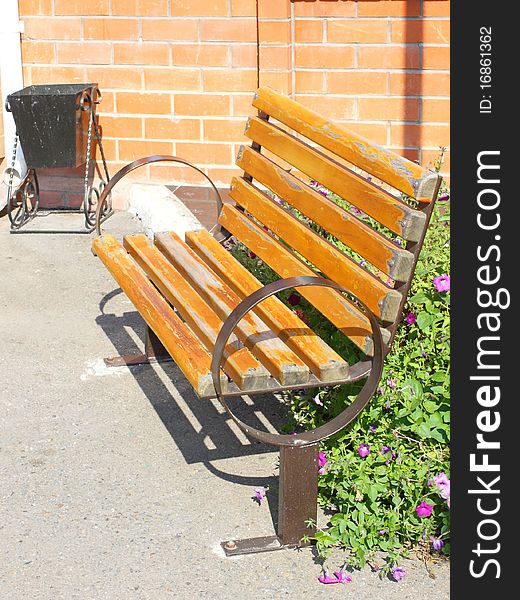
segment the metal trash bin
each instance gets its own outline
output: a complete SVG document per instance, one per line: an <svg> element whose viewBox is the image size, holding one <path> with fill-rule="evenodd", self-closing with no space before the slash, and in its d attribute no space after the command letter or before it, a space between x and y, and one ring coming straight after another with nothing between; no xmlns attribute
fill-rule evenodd
<svg viewBox="0 0 520 600"><path fill-rule="evenodd" d="M88 106L95 114L97 83L80 83L78 84L65 84L31 85L7 96L8 109L12 112L28 169L29 168L75 168L85 163L87 159L87 143L90 113L84 109Z"/></svg>
<svg viewBox="0 0 520 600"><path fill-rule="evenodd" d="M11 222L11 233L16 232L37 214L39 201L39 188L36 169L75 168L85 165L84 196L81 209L85 216L85 233L93 231L96 225L96 202L110 178L101 141L101 135L96 116L96 105L101 102L101 94L96 83L56 84L32 85L8 95L6 101L6 111L12 112L16 130L11 169L7 171L9 175L8 188L8 215ZM28 173L16 188L14 182L14 162L18 142L22 146ZM96 147L100 152L104 169L104 174L97 168L94 156ZM103 221L112 214L110 199L102 215ZM101 180L99 186L93 185L96 169ZM63 212L72 212L68 208Z"/></svg>

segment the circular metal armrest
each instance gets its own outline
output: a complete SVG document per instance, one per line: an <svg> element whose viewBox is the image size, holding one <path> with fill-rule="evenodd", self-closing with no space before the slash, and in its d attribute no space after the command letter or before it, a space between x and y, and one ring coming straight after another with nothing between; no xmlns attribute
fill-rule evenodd
<svg viewBox="0 0 520 600"><path fill-rule="evenodd" d="M222 209L222 199L218 190L210 178L200 169L184 159L169 155L153 155L138 159L122 167L110 180L104 189L99 199L96 212L96 231L97 235L101 235L101 220L103 208L112 190L117 183L130 172L136 169L149 164L157 162L174 162L183 164L196 170L208 181L216 194L217 210L219 216ZM232 235L224 231L223 236L218 241L223 241Z"/></svg>
<svg viewBox="0 0 520 600"><path fill-rule="evenodd" d="M338 432L353 420L365 407L376 390L380 380L383 366L383 344L379 325L376 318L367 306L348 290L330 280L321 277L309 276L298 276L275 281L256 291L240 302L224 322L216 340L211 365L211 372L217 398L223 406L228 414L244 433L262 442L282 446L301 446L318 442ZM282 434L275 434L255 429L242 422L232 411L227 404L222 389L219 375L221 365L223 361L223 350L232 332L241 319L258 304L267 298L283 290L306 286L313 286L330 287L342 292L352 295L363 310L371 325L374 351L369 374L367 380L354 401L337 416L322 426L296 435Z"/></svg>

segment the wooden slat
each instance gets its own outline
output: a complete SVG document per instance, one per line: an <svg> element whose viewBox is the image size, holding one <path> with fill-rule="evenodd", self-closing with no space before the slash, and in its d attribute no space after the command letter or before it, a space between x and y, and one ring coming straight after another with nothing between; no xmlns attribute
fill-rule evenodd
<svg viewBox="0 0 520 600"><path fill-rule="evenodd" d="M396 318L402 297L400 293L387 287L382 281L368 272L281 207L244 179L233 178L229 196L271 230L297 252L331 279L348 289L358 298L367 304L371 311L385 321L392 321Z"/></svg>
<svg viewBox="0 0 520 600"><path fill-rule="evenodd" d="M156 247L150 246L146 235L128 235L124 239L124 247L158 288L166 299L175 307L184 321L203 343L209 351L213 351L215 342L223 322ZM246 390L258 389L267 386L270 374L247 349L238 342L236 336L232 336L224 352L226 360L223 365L223 369L241 389Z"/></svg>
<svg viewBox="0 0 520 600"><path fill-rule="evenodd" d="M406 194L422 202L430 202L434 196L440 176L398 155L335 123L274 90L265 87L258 90L253 101L253 106L288 126L341 157Z"/></svg>
<svg viewBox="0 0 520 600"><path fill-rule="evenodd" d="M255 248L255 253L279 275L283 278L304 275L317 275L314 271L276 240L237 209L230 205L225 205L218 222L239 239L249 248ZM367 318L354 306L342 296L331 289L312 287L300 287L298 292L312 304L328 319L360 348L368 354L372 353L371 329ZM383 336L383 341L387 342L390 336L388 331L384 328L380 330Z"/></svg>
<svg viewBox="0 0 520 600"><path fill-rule="evenodd" d="M171 307L153 285L131 257L127 253L114 236L104 235L95 239L92 244L93 250L140 313L147 324L154 332L194 388L199 396L212 396L215 392L210 371L211 357L201 343L175 313ZM227 390L227 377L222 373L221 383Z"/></svg>
<svg viewBox="0 0 520 600"><path fill-rule="evenodd" d="M240 321L235 330L238 337L282 385L295 385L308 382L310 378L310 370L301 359L280 340L256 314L250 312ZM190 283L221 318L225 319L240 301L240 297L236 294L218 278L200 258L173 232L159 234L155 235L155 243L158 248L187 279Z"/></svg>
<svg viewBox="0 0 520 600"><path fill-rule="evenodd" d="M409 251L398 247L387 238L375 231L365 223L323 196L255 150L242 146L238 154L236 164L255 179L267 187L279 197L283 199L360 255L394 279L400 281L406 281L410 275L413 265L413 256Z"/></svg>
<svg viewBox="0 0 520 600"><path fill-rule="evenodd" d="M348 364L303 322L298 316L277 298L273 296L265 300L254 309L261 319L306 363L317 378L323 381L331 381L345 379L348 375ZM220 244L205 230L191 231L186 233L186 242L211 268L226 283L241 297L245 297L264 286Z"/></svg>
<svg viewBox="0 0 520 600"><path fill-rule="evenodd" d="M384 190L359 176L330 158L279 128L258 118L249 118L245 135L304 173L368 214L397 234L410 241L419 241L426 222L425 214L410 207Z"/></svg>

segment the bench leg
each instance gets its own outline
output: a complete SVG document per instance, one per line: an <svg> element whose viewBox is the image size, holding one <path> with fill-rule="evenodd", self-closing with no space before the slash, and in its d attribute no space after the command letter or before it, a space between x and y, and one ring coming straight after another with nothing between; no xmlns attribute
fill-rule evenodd
<svg viewBox="0 0 520 600"><path fill-rule="evenodd" d="M316 527L308 527L306 522L311 519L316 523L317 515L318 454L318 444L313 444L301 447L281 447L280 454L279 497L279 506L277 535L239 540L230 540L221 544L227 556L263 552L305 545L301 541L304 536L312 537L316 531Z"/></svg>
<svg viewBox="0 0 520 600"><path fill-rule="evenodd" d="M146 325L145 350L144 354L118 356L106 358L104 358L105 364L110 367L125 366L130 366L144 364L149 364L155 362L159 362L172 359L154 332Z"/></svg>

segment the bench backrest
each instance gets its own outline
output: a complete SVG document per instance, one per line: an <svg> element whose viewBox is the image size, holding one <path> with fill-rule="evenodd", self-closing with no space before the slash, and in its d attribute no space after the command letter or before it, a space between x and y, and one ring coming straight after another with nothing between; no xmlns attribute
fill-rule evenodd
<svg viewBox="0 0 520 600"><path fill-rule="evenodd" d="M233 178L229 194L238 206L224 205L218 222L282 277L320 273L351 291L380 319L384 341L388 351L399 322L441 180L439 175L377 145L269 88L259 88L252 103L258 110L258 117L249 118L245 133L252 141L252 146L240 148L236 163L244 172L244 176ZM370 354L371 347L369 322L358 308L332 289L307 287L298 291L364 351ZM323 187L334 194L323 195Z"/></svg>

